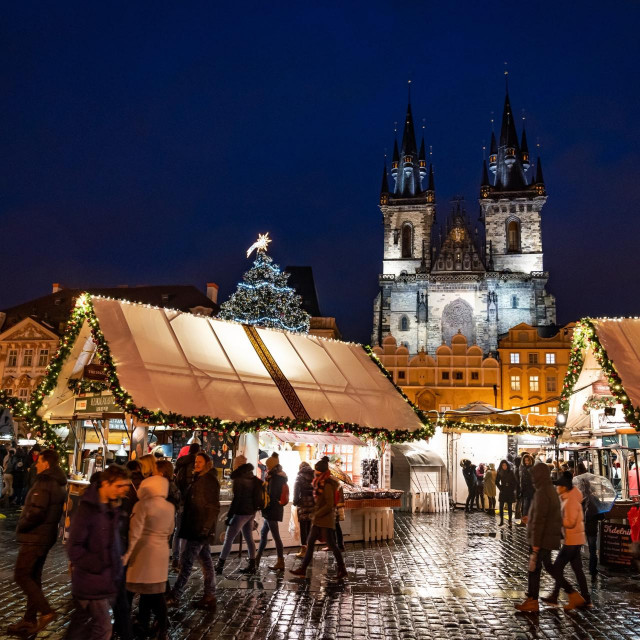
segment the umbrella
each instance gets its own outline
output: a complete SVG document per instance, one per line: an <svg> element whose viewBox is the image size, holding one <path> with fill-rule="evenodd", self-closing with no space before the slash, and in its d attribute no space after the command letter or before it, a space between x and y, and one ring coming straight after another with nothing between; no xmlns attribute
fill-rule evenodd
<svg viewBox="0 0 640 640"><path fill-rule="evenodd" d="M606 513L611 510L618 494L611 483L606 477L588 473L573 477L573 483L582 493L585 498L598 513Z"/></svg>

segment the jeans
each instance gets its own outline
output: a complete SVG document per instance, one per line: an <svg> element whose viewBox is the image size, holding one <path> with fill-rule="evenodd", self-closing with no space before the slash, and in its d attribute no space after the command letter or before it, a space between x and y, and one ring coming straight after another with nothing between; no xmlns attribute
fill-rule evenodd
<svg viewBox="0 0 640 640"><path fill-rule="evenodd" d="M24 619L30 622L36 622L38 613L47 614L53 612L42 591L42 574L44 565L51 546L31 544L20 544L19 551L14 572L14 580L26 595L27 603Z"/></svg>
<svg viewBox="0 0 640 640"><path fill-rule="evenodd" d="M340 525L340 521L336 518L335 525L336 523L336 530L335 528L336 535L336 539L337 545L340 550L344 549L344 542L342 530Z"/></svg>
<svg viewBox="0 0 640 640"><path fill-rule="evenodd" d="M537 600L539 596L540 579L542 566L543 566L547 572L555 578L554 567L551 558L551 551L547 549L540 549L538 552L536 566L534 571L529 571L528 576L528 585L527 596Z"/></svg>
<svg viewBox="0 0 640 640"><path fill-rule="evenodd" d="M74 598L74 603L75 607L68 626L66 636L66 640L109 640L112 632L110 610L110 602L108 599L92 600L81 600Z"/></svg>
<svg viewBox="0 0 640 640"><path fill-rule="evenodd" d="M510 524L512 521L512 512L513 506L511 501L507 502L500 500L499 506L500 516L500 523L502 524L504 521L504 508L506 504L508 511L508 519Z"/></svg>
<svg viewBox="0 0 640 640"><path fill-rule="evenodd" d="M179 561L180 556L184 549L186 541L178 536L181 525L183 511L182 507L176 511L176 524L173 538L172 549L172 556L174 561Z"/></svg>
<svg viewBox="0 0 640 640"><path fill-rule="evenodd" d="M301 546L306 546L311 527L311 520L299 520Z"/></svg>
<svg viewBox="0 0 640 640"><path fill-rule="evenodd" d="M532 497L524 496L522 498L522 517L527 516L529 511L532 500Z"/></svg>
<svg viewBox="0 0 640 640"><path fill-rule="evenodd" d="M133 632L131 620L131 603L133 598L130 597L126 589L126 571L125 569L118 585L118 592L113 607L114 629L114 634L116 632L121 640L131 640L133 637Z"/></svg>
<svg viewBox="0 0 640 640"><path fill-rule="evenodd" d="M250 559L255 559L256 552L255 545L253 538L253 530L254 514L250 515L234 515L226 530L224 544L219 557L223 562L227 558L231 550L234 541L240 531L242 531L243 536L247 544L249 556Z"/></svg>
<svg viewBox="0 0 640 640"><path fill-rule="evenodd" d="M316 540L323 534L326 540L327 545L334 555L339 567L344 567L344 560L336 542L335 530L331 528L322 528L315 525L312 525L309 536L307 540L307 547L305 555L302 562L301 568L305 569L312 561Z"/></svg>
<svg viewBox="0 0 640 640"><path fill-rule="evenodd" d="M496 500L495 496L493 497L487 497L488 503L488 510L493 513L495 510L496 504Z"/></svg>
<svg viewBox="0 0 640 640"><path fill-rule="evenodd" d="M592 577L596 576L597 574L598 557L597 554L597 534L595 535L587 535L587 540L589 552L589 572Z"/></svg>
<svg viewBox="0 0 640 640"><path fill-rule="evenodd" d="M177 600L179 599L191 573L196 558L198 558L202 567L204 584L204 596L215 595L215 572L208 541L196 541L188 540L181 557L181 569L173 588L173 593Z"/></svg>
<svg viewBox="0 0 640 640"><path fill-rule="evenodd" d="M261 554L266 546L269 532L270 530L275 544L278 557L284 557L284 547L279 532L279 522L274 520L268 520L264 519L261 531L260 541L258 549L258 553Z"/></svg>
<svg viewBox="0 0 640 640"><path fill-rule="evenodd" d="M475 485L473 486L468 486L468 496L466 500L465 506L465 510L470 511L473 507L473 505L476 493L476 489Z"/></svg>
<svg viewBox="0 0 640 640"><path fill-rule="evenodd" d="M561 588L568 594L573 593L575 590L563 575L564 569L570 563L577 579L581 595L588 601L590 598L586 578L582 566L581 551L582 545L563 545L555 560L553 567L555 575L555 584L553 594L557 599Z"/></svg>

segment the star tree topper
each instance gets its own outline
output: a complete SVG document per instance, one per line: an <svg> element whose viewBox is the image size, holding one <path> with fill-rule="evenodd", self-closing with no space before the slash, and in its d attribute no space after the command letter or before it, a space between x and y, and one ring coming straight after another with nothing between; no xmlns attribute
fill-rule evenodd
<svg viewBox="0 0 640 640"><path fill-rule="evenodd" d="M257 241L247 250L247 259L254 250L267 252L268 245L271 241L268 236L269 234L268 232L264 234L259 234Z"/></svg>

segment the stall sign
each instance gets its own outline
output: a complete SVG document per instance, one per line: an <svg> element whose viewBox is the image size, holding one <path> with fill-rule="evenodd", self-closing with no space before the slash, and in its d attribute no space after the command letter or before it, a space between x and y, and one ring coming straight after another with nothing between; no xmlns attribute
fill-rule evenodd
<svg viewBox="0 0 640 640"><path fill-rule="evenodd" d="M604 521L602 524L600 546L601 562L606 565L621 567L630 567L632 562L632 550L631 529L630 525L617 524Z"/></svg>
<svg viewBox="0 0 640 640"><path fill-rule="evenodd" d="M115 413L121 413L122 409L115 402L113 395L107 394L109 395L100 395L88 396L80 398L76 398L75 403L75 413L80 414L84 413L88 414Z"/></svg>
<svg viewBox="0 0 640 640"><path fill-rule="evenodd" d="M528 446L545 447L550 447L554 445L554 438L552 437L529 435L521 435L517 437L517 442L519 446L524 447Z"/></svg>
<svg viewBox="0 0 640 640"><path fill-rule="evenodd" d="M610 387L607 381L603 379L599 379L592 384L592 394L598 396L611 396L612 392Z"/></svg>
<svg viewBox="0 0 640 640"><path fill-rule="evenodd" d="M107 377L107 373L105 368L103 364L93 363L84 366L83 373L83 378L85 379L99 381L106 381Z"/></svg>

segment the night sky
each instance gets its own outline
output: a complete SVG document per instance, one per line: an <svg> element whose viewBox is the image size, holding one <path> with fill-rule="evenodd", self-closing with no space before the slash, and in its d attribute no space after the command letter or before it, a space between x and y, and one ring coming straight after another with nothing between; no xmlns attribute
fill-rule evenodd
<svg viewBox="0 0 640 640"><path fill-rule="evenodd" d="M394 121L403 122L407 100L407 79L412 78L412 105L418 129L425 117L426 144L432 146L439 220L444 220L454 195L464 196L473 225L477 219L483 143L490 139L492 111L499 123L504 97L504 62L508 61L510 96L514 114L525 110L530 148L539 140L549 200L542 213L545 266L551 273L548 289L556 295L559 323L589 315L640 315L639 235L640 87L638 80L640 3L631 1L563 3L388 1L384 2L88 3L7 3L0 24L1 93L0 108L0 209L2 236L1 309L50 292L53 281L73 286L219 283L224 301L250 264L243 255L259 232L269 231L273 239L269 252L280 265L312 265L323 314L336 316L345 338L368 342L382 256L381 216L377 205L384 151L392 152Z"/></svg>

